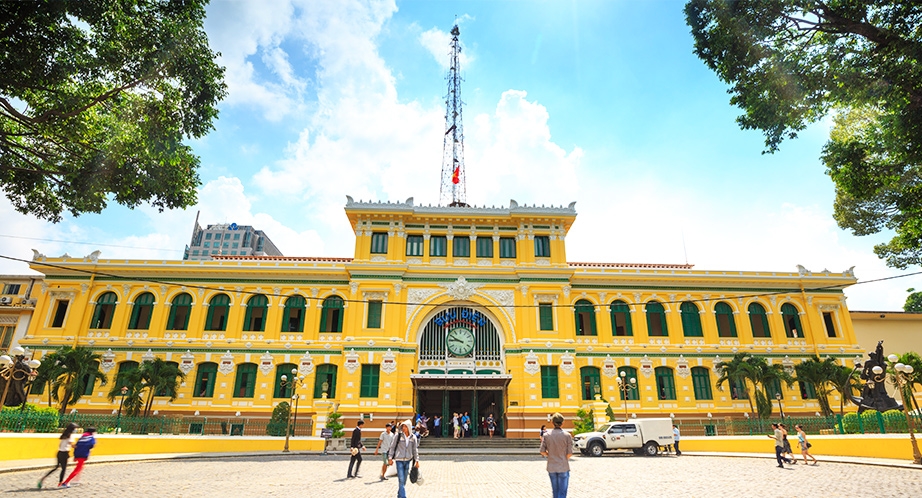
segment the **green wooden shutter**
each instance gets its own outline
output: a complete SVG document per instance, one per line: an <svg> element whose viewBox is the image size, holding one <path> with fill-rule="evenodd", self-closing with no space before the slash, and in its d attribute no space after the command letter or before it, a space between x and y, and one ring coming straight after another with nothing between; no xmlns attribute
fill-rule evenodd
<svg viewBox="0 0 922 498"><path fill-rule="evenodd" d="M379 386L379 365L375 364L369 364L365 365L362 365L360 390L360 397L369 398L375 398L378 396Z"/></svg>
<svg viewBox="0 0 922 498"><path fill-rule="evenodd" d="M557 367L555 366L542 366L541 369L542 395L543 398L559 398L559 385Z"/></svg>
<svg viewBox="0 0 922 498"><path fill-rule="evenodd" d="M369 301L367 313L368 313L366 327L372 329L372 328L376 329L381 327L381 323L382 301Z"/></svg>
<svg viewBox="0 0 922 498"><path fill-rule="evenodd" d="M553 309L551 303L539 303L539 307L540 327L541 330L554 330L553 317Z"/></svg>

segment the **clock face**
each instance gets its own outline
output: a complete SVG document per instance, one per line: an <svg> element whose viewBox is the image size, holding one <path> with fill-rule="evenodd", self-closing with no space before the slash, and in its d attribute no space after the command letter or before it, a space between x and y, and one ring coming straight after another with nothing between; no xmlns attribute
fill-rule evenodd
<svg viewBox="0 0 922 498"><path fill-rule="evenodd" d="M469 329L462 327L457 327L450 330L446 336L448 350L455 356L467 356L473 351L474 345L474 335Z"/></svg>

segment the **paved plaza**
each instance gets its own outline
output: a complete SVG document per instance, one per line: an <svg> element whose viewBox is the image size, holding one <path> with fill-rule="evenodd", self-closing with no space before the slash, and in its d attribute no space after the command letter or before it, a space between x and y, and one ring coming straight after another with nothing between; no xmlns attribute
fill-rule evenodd
<svg viewBox="0 0 922 498"><path fill-rule="evenodd" d="M631 455L606 455L599 458L573 457L569 497L699 496L708 498L750 496L779 497L846 497L864 493L870 488L878 489L875 495L893 497L922 497L922 470L827 462L814 466L797 465L783 470L775 467L774 459L695 456L638 457ZM52 489L35 490L36 481L45 472L33 470L0 474L0 491L6 495L34 496L48 493L62 497L70 496L249 497L275 496L335 498L396 497L396 478L382 482L378 480L379 460L370 455L364 460L360 479L345 479L349 456L280 455L276 456L242 456L229 458L107 463L86 466L81 485L65 490L54 489L51 477L46 481ZM433 456L427 459L424 454L421 466L424 485L408 485L408 497L497 498L536 498L550 495L550 486L542 458L522 456Z"/></svg>

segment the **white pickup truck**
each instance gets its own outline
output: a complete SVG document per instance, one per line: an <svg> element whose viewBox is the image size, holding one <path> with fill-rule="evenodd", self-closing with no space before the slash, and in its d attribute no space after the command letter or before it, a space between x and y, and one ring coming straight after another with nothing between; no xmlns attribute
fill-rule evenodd
<svg viewBox="0 0 922 498"><path fill-rule="evenodd" d="M671 418L651 418L649 419L636 419L626 422L609 422L599 427L597 431L579 434L574 436L574 448L579 450L583 455L601 456L604 451L611 450L629 449L638 455L656 456L660 448L674 444L674 437Z"/></svg>

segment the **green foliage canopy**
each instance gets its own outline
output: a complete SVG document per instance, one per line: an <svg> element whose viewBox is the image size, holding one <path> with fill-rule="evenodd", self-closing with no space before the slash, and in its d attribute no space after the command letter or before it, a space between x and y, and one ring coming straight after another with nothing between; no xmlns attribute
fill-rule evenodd
<svg viewBox="0 0 922 498"><path fill-rule="evenodd" d="M110 199L132 208L146 201L162 210L195 204L199 161L182 139L202 137L212 129L219 101L225 96L224 69L216 64L202 26L207 0L59 0L47 1L0 2L0 187L18 211L57 223L65 210L76 216L85 212L100 212Z"/></svg>
<svg viewBox="0 0 922 498"><path fill-rule="evenodd" d="M922 291L916 291L913 287L907 290L910 293L907 297L903 308L905 312L922 313Z"/></svg>
<svg viewBox="0 0 922 498"><path fill-rule="evenodd" d="M888 228L896 234L889 242L875 246L875 253L897 269L922 263L922 63L922 3L904 0L690 0L685 7L686 19L695 41L695 53L729 86L730 102L744 110L737 120L741 128L762 130L766 138L766 152L776 152L783 140L793 138L808 125L835 113L835 126L821 156L836 189L834 216L839 226L858 235L874 234Z"/></svg>

